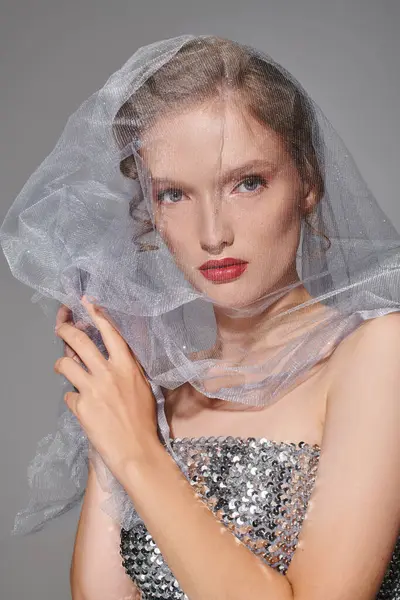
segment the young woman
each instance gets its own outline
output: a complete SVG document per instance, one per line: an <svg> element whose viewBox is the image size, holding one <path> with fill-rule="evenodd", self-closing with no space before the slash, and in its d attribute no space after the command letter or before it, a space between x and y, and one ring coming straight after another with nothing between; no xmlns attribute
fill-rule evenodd
<svg viewBox="0 0 400 600"><path fill-rule="evenodd" d="M112 133L123 156L119 168L132 188L129 219L113 219L102 239L102 252L89 255L91 229L79 262L70 250L79 244L64 236L68 266L77 265L90 276L92 301L83 295L80 324L66 302L58 314L56 333L66 343L66 354L54 367L75 387L65 394L65 402L86 435L93 451L72 562L71 583L73 600L149 599L360 600L400 599L400 368L400 309L398 289L399 237L380 230L380 213L331 131L299 84L269 58L246 46L210 36L186 36L150 47L150 55L129 66L132 89L121 94L115 78L95 102L112 121ZM66 208L71 197L81 199L76 190L89 189L94 212L100 194L92 182L105 182L101 137L92 136L97 142L97 178L85 166L74 181L65 182ZM70 234L104 215L89 216L87 208L65 219ZM134 235L135 257L116 225L123 222ZM111 491L120 513L118 521L104 508ZM108 469L109 488L100 481L100 464ZM94 128L99 113L93 110L88 121L79 124ZM86 332L89 321L101 336L101 343ZM116 482L124 489L125 501L118 497ZM110 89L119 97L112 105Z"/></svg>

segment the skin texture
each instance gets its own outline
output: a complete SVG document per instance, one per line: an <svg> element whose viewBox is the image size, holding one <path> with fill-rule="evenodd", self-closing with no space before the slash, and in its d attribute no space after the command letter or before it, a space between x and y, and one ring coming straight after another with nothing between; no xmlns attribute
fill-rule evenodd
<svg viewBox="0 0 400 600"><path fill-rule="evenodd" d="M170 113L143 135L141 154L151 182L153 210L155 225L185 276L199 292L206 294L213 304L217 330L217 343L212 353L221 360L244 363L259 363L272 346L286 344L281 329L275 326L271 331L270 317L311 298L299 279L296 269L296 255L300 238L301 218L315 207L318 197L311 183L302 180L297 169L282 140L275 132L245 113L232 101L221 100L206 103L179 114ZM247 269L238 279L227 282L206 280L199 269L208 260L229 258L247 261ZM213 386L236 385L235 375L222 371L222 378L205 380L204 385L210 393L215 392ZM272 295L287 286L296 286L277 300ZM321 305L315 302L313 311L321 310Z"/></svg>
<svg viewBox="0 0 400 600"><path fill-rule="evenodd" d="M57 361L55 369L66 376L80 391L67 393L65 399L107 465L126 490L186 594L193 600L229 598L235 600L245 597L251 581L252 598L282 600L374 600L400 528L400 443L398 394L400 375L396 368L400 342L400 314L393 314L368 322L345 340L331 358L332 372L340 372L340 377L333 377L329 391L326 421L319 470L306 521L302 528L297 549L286 576L265 564L231 534L197 496L191 486L156 437L154 402L142 370L131 355L123 339L102 313L85 302L88 312L101 334L109 354L109 360L105 359L86 335L66 322L57 329L57 334L74 349L88 367L88 373L71 358L65 357ZM80 580L74 575L72 589L74 599L96 597L87 576ZM378 394L383 398L381 404L375 400ZM82 546L75 556L85 551Z"/></svg>
<svg viewBox="0 0 400 600"><path fill-rule="evenodd" d="M160 120L143 138L142 156L151 174L153 190L153 208L157 228L170 249L178 265L195 288L209 296L223 313L226 308L250 307L259 303L261 299L274 290L299 280L294 266L300 233L301 204L310 210L317 199L312 189L301 181L297 169L278 135L238 109L234 103L222 102L202 105L187 112ZM223 284L207 281L198 269L207 260L227 257L239 258L249 262L247 270L238 280ZM296 293L296 297L305 293L303 285ZM265 181L257 181L254 176L261 176ZM289 294L285 301L289 303L293 298Z"/></svg>
<svg viewBox="0 0 400 600"><path fill-rule="evenodd" d="M191 600L247 599L251 585L251 600L373 600L400 529L400 441L399 392L400 315L392 314L364 324L337 346L327 365L326 407L319 472L308 516L300 534L299 544L286 577L263 563L222 526L196 495L156 437L155 401L139 364L104 312L89 303L84 303L95 326L99 329L110 356L107 361L86 334L68 322L68 312L60 313L58 333L74 355L59 359L54 368L79 390L67 393L64 399L81 423L96 450L127 491L180 584ZM153 180L155 224L174 255L177 263L196 288L208 294L214 301L221 355L234 361L240 349L263 349L274 340L265 336L269 317L288 306L310 298L300 285L261 314L234 320L232 311L245 306L254 306L268 293L295 280L294 268L300 225L300 207L310 208L317 200L310 186L304 185L276 135L240 114L234 105L216 104L198 107L176 119L166 119L144 139L143 158L154 179L169 178L168 186ZM132 600L137 590L117 562L118 532L99 507L101 493L92 468L79 526L70 576L73 600ZM249 263L245 274L235 281L223 284L206 281L197 268L208 259L228 256L244 259ZM261 171L269 186L256 186L246 170L234 180L225 179L226 172L250 160L267 160L273 166ZM95 551L106 539L110 554ZM173 180L173 193L164 193ZM160 192L164 192L162 205L157 204Z"/></svg>
<svg viewBox="0 0 400 600"><path fill-rule="evenodd" d="M79 391L65 393L65 400L71 411L78 417L95 449L99 452L105 463L119 480L118 468L124 469L124 460L140 460L147 449L147 439L158 440L155 402L151 387L140 366L126 343L100 308L88 302L87 298L83 297L82 302L101 334L109 354L108 361L86 334L67 322L57 326L55 332L77 352L82 362L88 367L88 372L72 358L62 357L56 361L54 369L58 374L62 372ZM130 402L133 397L141 398L140 402ZM123 422L127 426L123 433Z"/></svg>

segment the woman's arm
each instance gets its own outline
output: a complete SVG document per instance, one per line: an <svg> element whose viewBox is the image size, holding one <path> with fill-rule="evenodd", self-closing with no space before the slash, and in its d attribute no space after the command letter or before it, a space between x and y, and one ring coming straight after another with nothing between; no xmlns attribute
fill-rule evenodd
<svg viewBox="0 0 400 600"><path fill-rule="evenodd" d="M299 536L299 545L287 572L295 592L295 598L314 600L374 600L391 557L400 531L400 313L394 313L367 322L339 345L331 358L332 377L328 397L326 419L318 473L307 516Z"/></svg>
<svg viewBox="0 0 400 600"><path fill-rule="evenodd" d="M72 596L72 600L140 600L141 596L139 591L123 568L121 558L119 554L120 534L120 529L114 522L100 507L107 496L101 488L93 465L89 461L89 469L88 480L77 530L71 566L70 579ZM72 323L72 314L70 309L62 304L57 313L56 325L63 323ZM64 356L75 357L79 363L79 358L71 347L64 346ZM79 329L79 323L75 325Z"/></svg>
<svg viewBox="0 0 400 600"><path fill-rule="evenodd" d="M263 562L235 537L200 499L158 439L154 396L139 364L116 329L99 308L82 299L101 334L110 357L106 360L86 334L65 323L56 331L80 357L87 371L68 357L56 361L55 370L68 378L78 391L65 394L65 401L76 416L105 463L126 490L184 592L193 600L242 600L250 597L255 600L373 600L389 560L400 526L400 369L400 314L387 315L366 323L340 344L331 357L334 375L328 396L328 406L318 474L296 552L286 576Z"/></svg>
<svg viewBox="0 0 400 600"><path fill-rule="evenodd" d="M71 584L72 600L140 600L141 596L137 588L124 570L119 552L120 536L120 529L115 523L100 507L107 496L100 486L94 468L90 463L88 481L78 526L71 566Z"/></svg>
<svg viewBox="0 0 400 600"><path fill-rule="evenodd" d="M196 495L173 461L162 448L156 446L146 456L127 463L121 474L121 481L182 588L191 600L341 600L374 600L392 552L400 526L400 314L380 318L375 322L369 322L344 343L334 360L334 368L338 371L330 393L327 420L315 488L300 535L298 547L285 577L265 564L231 534Z"/></svg>

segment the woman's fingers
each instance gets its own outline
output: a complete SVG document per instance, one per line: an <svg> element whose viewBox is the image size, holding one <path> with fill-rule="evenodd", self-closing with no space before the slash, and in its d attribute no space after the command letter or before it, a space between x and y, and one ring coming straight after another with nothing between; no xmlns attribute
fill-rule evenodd
<svg viewBox="0 0 400 600"><path fill-rule="evenodd" d="M64 355L72 358L77 362L79 363L81 362L79 357L77 354L68 344L64 343ZM74 327L80 330L85 332L89 327L89 324L85 323L81 321L76 321L78 322L74 323Z"/></svg>
<svg viewBox="0 0 400 600"><path fill-rule="evenodd" d="M65 305L61 305L57 312L56 317L55 328L59 327L63 323L67 322L72 323L72 312L70 308ZM70 346L64 342L64 355L75 360L79 363L79 358Z"/></svg>
<svg viewBox="0 0 400 600"><path fill-rule="evenodd" d="M84 370L82 366L78 365L76 361L69 357L60 357L56 362L54 366L54 371L59 374L63 375L71 382L74 387L80 391L82 390L90 384L90 375Z"/></svg>
<svg viewBox="0 0 400 600"><path fill-rule="evenodd" d="M67 306L65 305L61 305L57 312L56 317L56 326L58 326L65 322L72 322L72 313L71 309Z"/></svg>
<svg viewBox="0 0 400 600"><path fill-rule="evenodd" d="M101 353L94 342L81 330L88 326L86 323L72 324L72 315L69 307L61 307L58 316L58 328L56 325L56 334L64 340L65 344L65 349L64 353L66 357L74 359L78 364L81 359L90 372L94 373L98 369L102 369L107 361ZM92 303L84 296L81 300L95 326L101 335L111 361L114 357L119 365L125 356L131 360L133 356L128 346L111 321L109 317L105 315L101 308Z"/></svg>
<svg viewBox="0 0 400 600"><path fill-rule="evenodd" d="M64 344L64 356L74 359L75 361L79 363L80 361L80 360L77 354L73 350L70 346L65 343Z"/></svg>
<svg viewBox="0 0 400 600"><path fill-rule="evenodd" d="M73 324L73 320L72 311L69 307L65 305L61 305L56 315L56 319L55 326L58 327L63 323L68 323ZM73 358L76 362L80 362L79 358L72 348L64 342L64 355L68 357ZM75 324L76 327L83 329L83 327L80 327L80 321Z"/></svg>
<svg viewBox="0 0 400 600"><path fill-rule="evenodd" d="M119 359L125 354L130 354L128 345L110 321L105 315L100 308L89 302L84 295L81 301L83 305L84 305L101 335L105 346L108 352L110 359L117 356Z"/></svg>
<svg viewBox="0 0 400 600"><path fill-rule="evenodd" d="M75 326L68 323L62 323L55 331L56 335L62 338L67 345L71 348L86 366L89 371L93 373L103 368L107 361L106 360L101 353L94 342L89 338L87 334L80 330ZM65 357L69 359L73 357Z"/></svg>
<svg viewBox="0 0 400 600"><path fill-rule="evenodd" d="M67 391L64 396L64 400L71 411L76 415L77 413L77 405L80 395L79 393L71 391Z"/></svg>

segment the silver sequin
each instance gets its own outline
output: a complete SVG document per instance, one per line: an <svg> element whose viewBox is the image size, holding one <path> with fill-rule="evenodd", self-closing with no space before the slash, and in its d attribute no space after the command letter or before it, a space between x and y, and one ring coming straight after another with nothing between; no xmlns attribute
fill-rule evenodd
<svg viewBox="0 0 400 600"><path fill-rule="evenodd" d="M272 441L264 438L242 438L228 437L175 438L171 442L175 451L189 467L189 480L195 491L229 530L267 564L285 574L296 549L299 534L316 477L320 454L320 447L302 442L298 444ZM144 525L140 524L128 531L122 529L120 550L123 566L141 592L143 600L189 600L165 562L158 547ZM400 600L400 537L396 548L376 600Z"/></svg>

